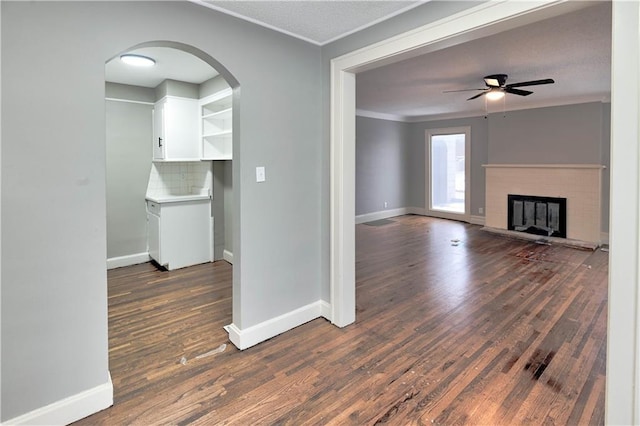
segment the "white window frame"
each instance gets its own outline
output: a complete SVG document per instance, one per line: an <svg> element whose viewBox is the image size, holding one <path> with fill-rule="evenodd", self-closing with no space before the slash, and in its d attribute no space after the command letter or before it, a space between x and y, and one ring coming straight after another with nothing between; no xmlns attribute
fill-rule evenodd
<svg viewBox="0 0 640 426"><path fill-rule="evenodd" d="M471 126L462 126L458 127L427 129L425 132L425 213L429 216L462 221L469 222L471 214L470 204L471 194L471 130ZM432 173L431 160L431 140L433 136L444 135L450 135L453 134L465 134L465 204L464 213L458 213L434 209L432 205L432 194L431 177Z"/></svg>

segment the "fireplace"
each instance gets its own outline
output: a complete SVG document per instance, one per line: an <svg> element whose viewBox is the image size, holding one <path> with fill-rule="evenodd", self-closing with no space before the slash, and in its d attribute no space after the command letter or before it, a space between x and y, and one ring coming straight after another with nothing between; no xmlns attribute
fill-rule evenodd
<svg viewBox="0 0 640 426"><path fill-rule="evenodd" d="M508 194L507 206L508 208L508 229L518 231L544 236L567 238L566 223L566 206L567 198L562 198L546 197Z"/></svg>

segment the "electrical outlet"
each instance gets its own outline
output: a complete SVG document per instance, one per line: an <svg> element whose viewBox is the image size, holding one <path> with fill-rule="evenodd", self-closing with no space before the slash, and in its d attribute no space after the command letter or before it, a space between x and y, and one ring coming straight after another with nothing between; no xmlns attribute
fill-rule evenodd
<svg viewBox="0 0 640 426"><path fill-rule="evenodd" d="M485 213L484 212L484 211L483 207L479 207L478 209L478 213L481 214Z"/></svg>
<svg viewBox="0 0 640 426"><path fill-rule="evenodd" d="M388 206L388 204L385 200L384 204L384 208L387 208Z"/></svg>

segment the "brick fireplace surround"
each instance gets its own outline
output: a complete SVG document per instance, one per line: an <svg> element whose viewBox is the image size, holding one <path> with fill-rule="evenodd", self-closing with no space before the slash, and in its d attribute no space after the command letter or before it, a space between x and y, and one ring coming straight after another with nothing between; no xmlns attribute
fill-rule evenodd
<svg viewBox="0 0 640 426"><path fill-rule="evenodd" d="M516 164L490 164L482 166L486 169L486 205L485 227L508 230L508 221L507 196L511 194L567 198L567 238L597 244L601 243L601 203L602 171L605 166L590 164L550 164L538 165Z"/></svg>

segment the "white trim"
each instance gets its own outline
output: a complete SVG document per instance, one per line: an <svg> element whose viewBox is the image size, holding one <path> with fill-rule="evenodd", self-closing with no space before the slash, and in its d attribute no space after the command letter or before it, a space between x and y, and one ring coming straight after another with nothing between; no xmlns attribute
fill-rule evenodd
<svg viewBox="0 0 640 426"><path fill-rule="evenodd" d="M113 405L113 386L110 374L108 372L108 382L37 409L22 415L6 421L1 424L5 425L46 425L69 424L78 420L105 409Z"/></svg>
<svg viewBox="0 0 640 426"><path fill-rule="evenodd" d="M359 224L371 221L384 219L403 215L408 214L408 208L399 208L395 209L386 210L375 212L355 216L355 223Z"/></svg>
<svg viewBox="0 0 640 426"><path fill-rule="evenodd" d="M343 327L355 322L355 187L355 74L342 71L345 66L335 59L331 61L331 115L330 160L330 268L331 322L339 327Z"/></svg>
<svg viewBox="0 0 640 426"><path fill-rule="evenodd" d="M348 36L357 32L365 29L396 16L406 12L418 6L422 5L422 1L409 5L404 8L399 9L392 13L384 16L354 29L348 31L339 35L319 43L320 47Z"/></svg>
<svg viewBox="0 0 640 426"><path fill-rule="evenodd" d="M225 14L260 26L304 41L313 44L317 46L322 46L319 42L277 27L254 18L251 18L241 14L206 2L202 0L188 0L191 2Z"/></svg>
<svg viewBox="0 0 640 426"><path fill-rule="evenodd" d="M408 117L391 114L371 111L359 109L356 109L356 116L368 118L384 120L388 121L405 122L410 122Z"/></svg>
<svg viewBox="0 0 640 426"><path fill-rule="evenodd" d="M139 104L152 106L156 104L154 102L140 101L124 99L113 98L109 97L105 97L105 101L121 102L126 103Z"/></svg>
<svg viewBox="0 0 640 426"><path fill-rule="evenodd" d="M589 96L563 99L541 102L527 102L527 104L513 106L502 111L496 112L480 110L468 111L412 116L392 114L361 109L356 109L356 116L392 121L411 123L421 123L457 119L469 119L489 116L522 110L526 110L575 105L598 102L603 103L611 103L609 96L596 95L598 96Z"/></svg>
<svg viewBox="0 0 640 426"><path fill-rule="evenodd" d="M404 116L404 121L412 123L415 122L422 122L437 121L455 119L484 117L522 110L526 110L544 108L574 105L597 102L604 103L610 103L610 98L606 95L585 96L534 102L536 101L528 100L526 104L508 107L503 111L487 111L479 110L458 112L412 116Z"/></svg>
<svg viewBox="0 0 640 426"><path fill-rule="evenodd" d="M233 96L233 88L226 88L199 99L198 102L199 106L202 106L212 102L226 98L229 98Z"/></svg>
<svg viewBox="0 0 640 426"><path fill-rule="evenodd" d="M422 1L414 3L393 12L382 17L323 41L318 41L284 29L254 18L249 17L234 11L231 11L220 6L214 5L202 0L188 0L194 3L217 11L269 29L304 41L319 46L323 46L348 36L352 34L392 18L398 15L408 11L423 4Z"/></svg>
<svg viewBox="0 0 640 426"><path fill-rule="evenodd" d="M459 126L455 127L425 129L425 173L424 177L425 185L425 210L427 215L437 217L468 222L471 221L469 217L471 213L470 207L471 189L471 126ZM451 135L454 134L465 134L465 209L464 213L450 212L434 209L431 203L431 192L432 188L431 183L431 177L432 173L431 166L431 142L433 136L446 135Z"/></svg>
<svg viewBox="0 0 640 426"><path fill-rule="evenodd" d="M320 300L279 316L255 325L244 329L239 329L234 323L228 326L229 337L231 341L238 349L243 350L269 339L324 315L327 311L327 305L325 301Z"/></svg>
<svg viewBox="0 0 640 426"><path fill-rule="evenodd" d="M598 164L483 164L482 167L485 168L549 168L572 169L605 169L606 166Z"/></svg>
<svg viewBox="0 0 640 426"><path fill-rule="evenodd" d="M611 94L611 168L609 279L606 369L605 424L640 424L640 334L639 301L640 230L638 219L640 215L640 149L640 128L638 118L640 114L640 1L613 1Z"/></svg>
<svg viewBox="0 0 640 426"><path fill-rule="evenodd" d="M418 215L426 216L427 215L425 209L422 207L408 207L407 210L407 214L411 214Z"/></svg>
<svg viewBox="0 0 640 426"><path fill-rule="evenodd" d="M366 222L394 217L410 214L417 215L442 218L452 220L461 220L464 218L458 217L442 217L441 215L429 214L427 212L424 208L418 207L405 207L396 209L386 210L359 215L355 217L355 223L358 224L366 223ZM463 220L466 222L472 224L484 226L485 224L485 216L468 215L468 220Z"/></svg>
<svg viewBox="0 0 640 426"><path fill-rule="evenodd" d="M331 317L332 309L330 303L327 302L323 300L320 300L320 302L321 316L330 321L331 321Z"/></svg>
<svg viewBox="0 0 640 426"><path fill-rule="evenodd" d="M137 264L145 263L151 260L148 252L138 253L129 255L110 258L106 261L108 270L126 266L136 265Z"/></svg>
<svg viewBox="0 0 640 426"><path fill-rule="evenodd" d="M224 249L223 252L223 260L227 261L228 263L233 264L233 253L226 249Z"/></svg>
<svg viewBox="0 0 640 426"><path fill-rule="evenodd" d="M471 215L470 214L468 223L478 225L484 226L485 224L485 217L483 216Z"/></svg>
<svg viewBox="0 0 640 426"><path fill-rule="evenodd" d="M486 2L426 25L332 59L330 63L330 255L330 290L332 313L331 321L340 327L355 322L355 235L354 231L355 203L355 72L361 71L401 60L417 54L440 49L464 38L468 40L482 37L564 12L573 7L578 7L578 2L560 2L554 1L526 2L511 0L498 2Z"/></svg>

